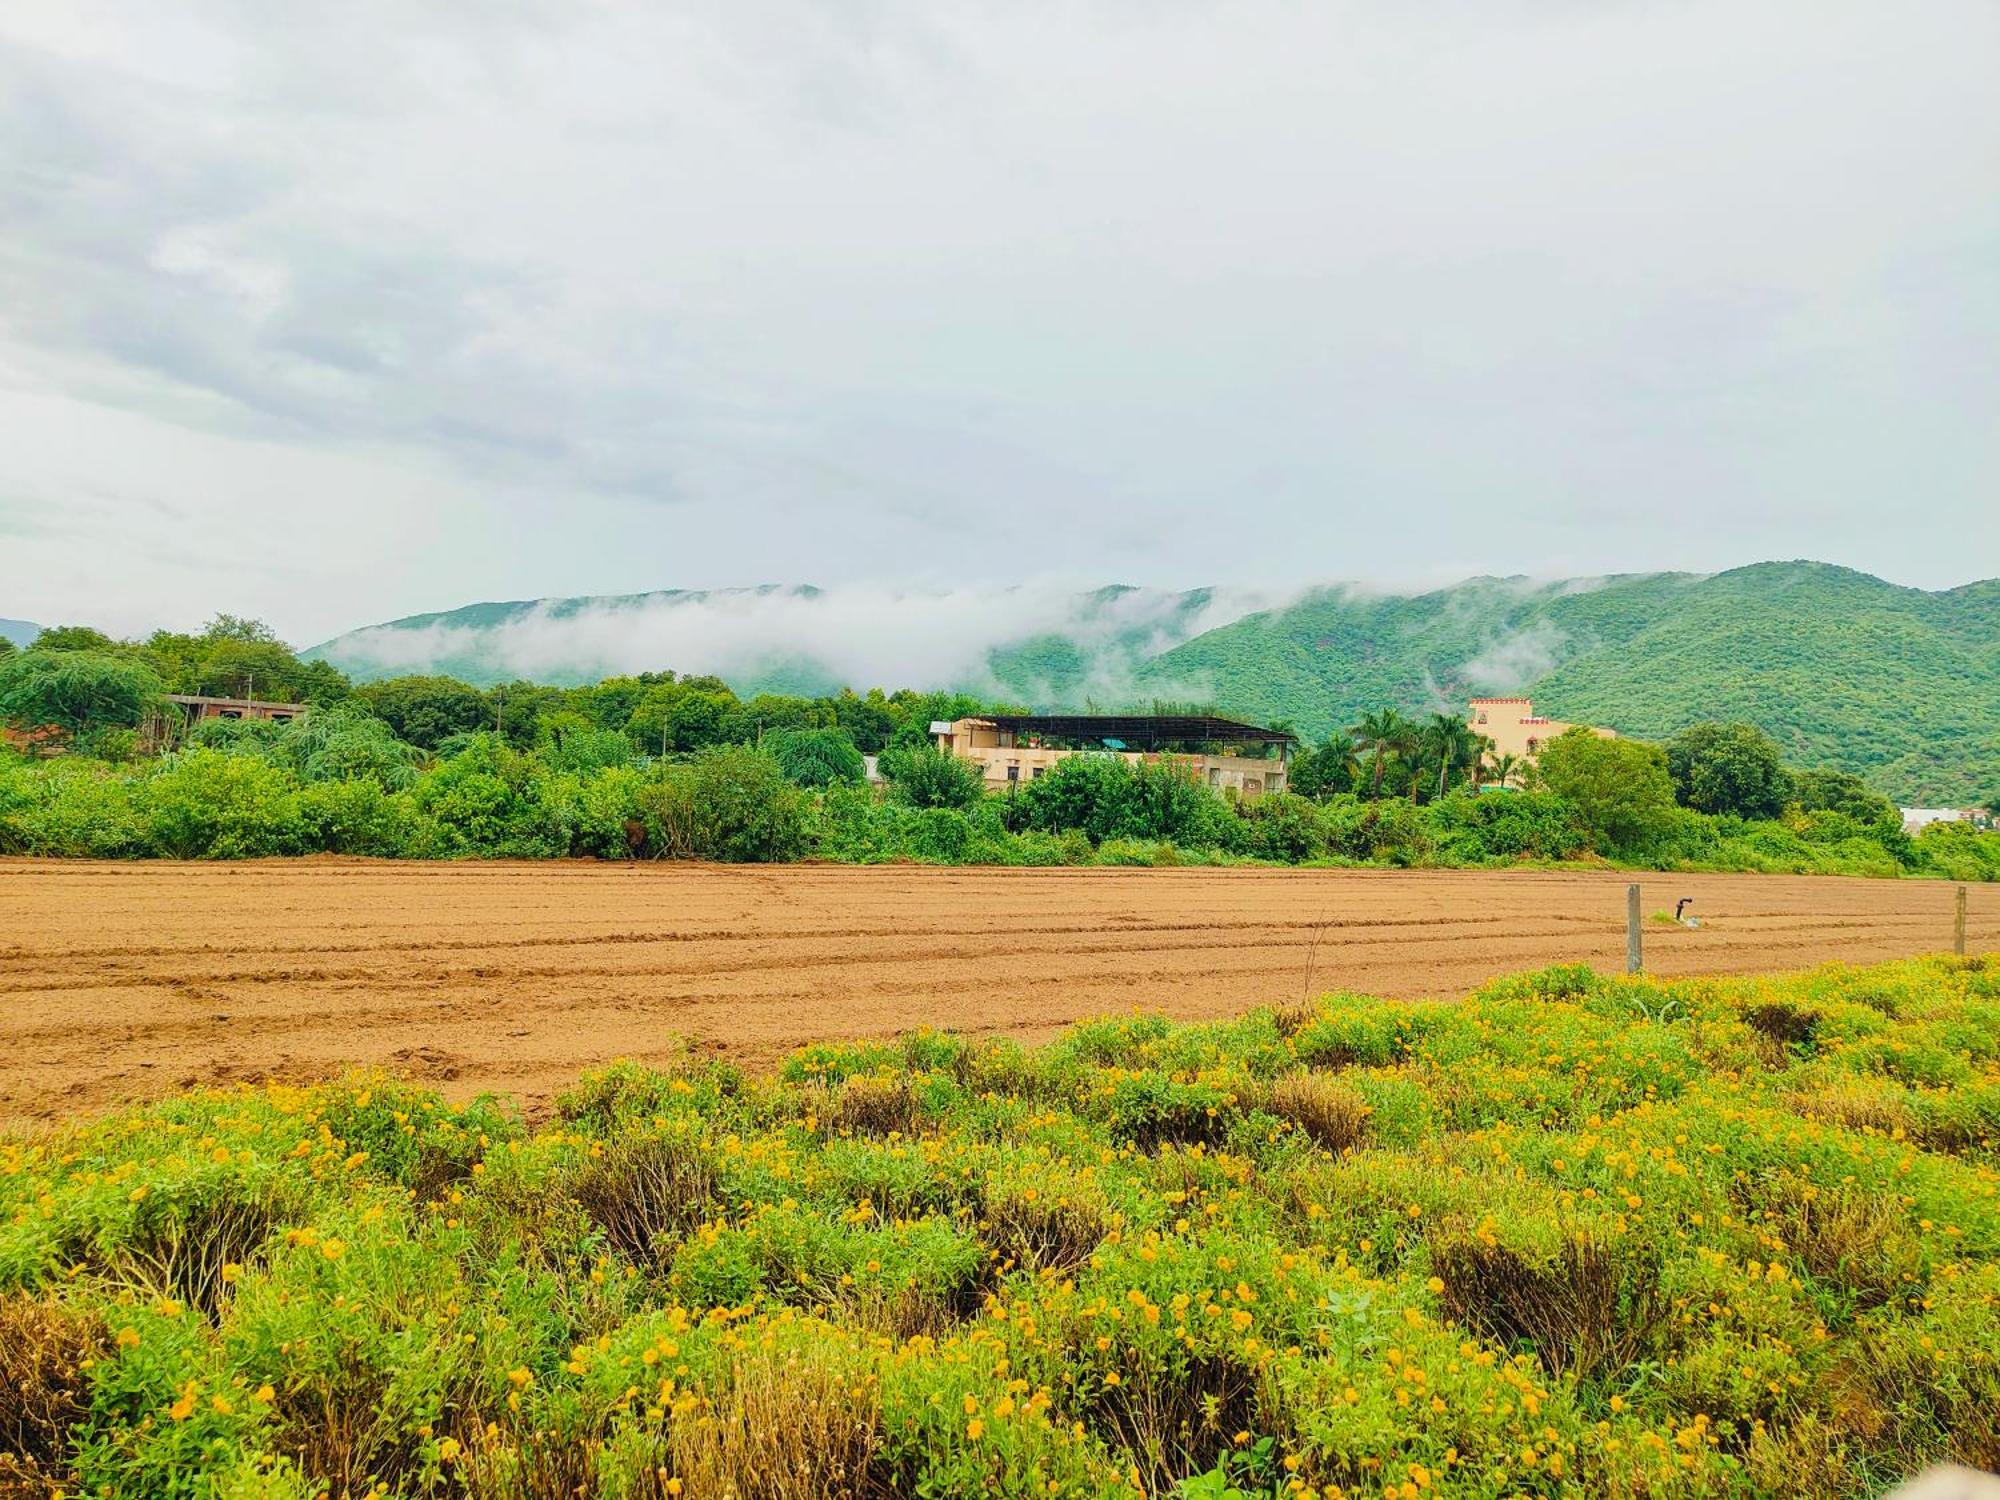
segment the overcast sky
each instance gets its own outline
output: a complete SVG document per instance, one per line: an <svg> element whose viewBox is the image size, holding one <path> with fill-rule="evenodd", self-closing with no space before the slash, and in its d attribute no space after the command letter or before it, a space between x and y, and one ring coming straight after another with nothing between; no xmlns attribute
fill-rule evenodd
<svg viewBox="0 0 2000 1500"><path fill-rule="evenodd" d="M0 7L0 617L186 627L218 609L264 616L299 643L397 614L494 598L771 582L933 587L1027 580L1276 587L1325 578L1437 583L1477 572L1600 573L1812 556L1934 588L2000 572L2000 14L1994 0L1592 0L1229 4L1190 0L672 0L627 6L578 0L26 0Z"/></svg>

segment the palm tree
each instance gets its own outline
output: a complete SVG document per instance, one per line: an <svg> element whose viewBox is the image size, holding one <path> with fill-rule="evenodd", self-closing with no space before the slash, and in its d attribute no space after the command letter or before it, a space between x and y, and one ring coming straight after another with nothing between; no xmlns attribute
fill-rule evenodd
<svg viewBox="0 0 2000 1500"><path fill-rule="evenodd" d="M1381 794L1385 756L1405 750L1414 740L1416 727L1393 708L1368 712L1350 731L1356 750L1370 753L1372 768L1372 798L1379 801Z"/></svg>
<svg viewBox="0 0 2000 1500"><path fill-rule="evenodd" d="M1462 762L1476 760L1476 739L1468 725L1459 716L1435 712L1421 730L1420 740L1423 751L1438 761L1437 796L1444 796L1452 768Z"/></svg>
<svg viewBox="0 0 2000 1500"><path fill-rule="evenodd" d="M1507 787L1514 776L1518 774L1522 767L1521 759L1511 754L1497 754L1490 758L1490 768L1498 785L1503 788Z"/></svg>

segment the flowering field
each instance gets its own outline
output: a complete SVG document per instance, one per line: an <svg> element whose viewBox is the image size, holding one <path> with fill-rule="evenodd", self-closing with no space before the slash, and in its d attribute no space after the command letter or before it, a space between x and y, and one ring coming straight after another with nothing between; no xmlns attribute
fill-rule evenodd
<svg viewBox="0 0 2000 1500"><path fill-rule="evenodd" d="M1347 996L1203 1027L1139 1018L1082 1025L1042 1050L923 1033L893 1045L811 1047L764 1082L710 1064L586 1077L539 1131L492 1102L460 1108L388 1080L200 1094L60 1132L0 1142L0 1492L147 1496L992 1495L1866 1494L1934 1459L2000 1464L2000 964L1923 960L1762 980L1623 980L1568 967L1495 982L1463 1002L1410 1004Z"/></svg>

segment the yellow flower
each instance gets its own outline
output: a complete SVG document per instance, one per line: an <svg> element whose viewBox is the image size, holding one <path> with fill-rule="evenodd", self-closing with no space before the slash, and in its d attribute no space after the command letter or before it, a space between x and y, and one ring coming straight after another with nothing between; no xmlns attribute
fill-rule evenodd
<svg viewBox="0 0 2000 1500"><path fill-rule="evenodd" d="M509 1371L507 1377L517 1388L527 1386L533 1379L532 1373L527 1367L518 1367Z"/></svg>
<svg viewBox="0 0 2000 1500"><path fill-rule="evenodd" d="M120 1329L116 1336L116 1343L119 1348L129 1348L136 1347L141 1341L140 1336L135 1328L127 1326Z"/></svg>
<svg viewBox="0 0 2000 1500"><path fill-rule="evenodd" d="M1445 1289L1445 1284L1441 1277L1433 1276L1428 1279L1426 1285L1428 1290L1434 1294L1442 1294Z"/></svg>
<svg viewBox="0 0 2000 1500"><path fill-rule="evenodd" d="M211 1397L211 1405L216 1412L223 1415L230 1415L233 1411L233 1406L223 1394L218 1393Z"/></svg>
<svg viewBox="0 0 2000 1500"><path fill-rule="evenodd" d="M184 1387L179 1398L169 1409L169 1416L176 1422L186 1421L193 1414L196 1400L196 1382L190 1381Z"/></svg>
<svg viewBox="0 0 2000 1500"><path fill-rule="evenodd" d="M977 1417L967 1423L966 1432L967 1437L972 1440L978 1440L983 1436L985 1428L983 1422Z"/></svg>
<svg viewBox="0 0 2000 1500"><path fill-rule="evenodd" d="M275 1389L269 1382L260 1385L252 1395L252 1401L261 1404L269 1404L275 1400Z"/></svg>
<svg viewBox="0 0 2000 1500"><path fill-rule="evenodd" d="M438 1458L444 1462L453 1462L460 1454L460 1445L456 1439L447 1437L438 1444Z"/></svg>
<svg viewBox="0 0 2000 1500"><path fill-rule="evenodd" d="M343 1241L337 1238L328 1238L320 1246L323 1257L330 1261L339 1259L344 1253L346 1247Z"/></svg>
<svg viewBox="0 0 2000 1500"><path fill-rule="evenodd" d="M219 1273L220 1279L226 1283L234 1283L239 1280L242 1273L242 1268L240 1264L233 1262L227 1262L220 1269Z"/></svg>

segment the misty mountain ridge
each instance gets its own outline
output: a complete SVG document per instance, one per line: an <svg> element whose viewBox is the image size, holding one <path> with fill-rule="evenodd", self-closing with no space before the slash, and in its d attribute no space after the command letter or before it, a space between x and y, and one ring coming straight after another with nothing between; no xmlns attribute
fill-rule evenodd
<svg viewBox="0 0 2000 1500"><path fill-rule="evenodd" d="M440 671L485 685L523 677L569 685L647 668L716 673L741 691L826 692L842 687L957 687L1045 710L1126 707L1161 698L1204 702L1249 720L1281 720L1314 739L1386 704L1411 712L1459 709L1473 693L1529 693L1541 713L1659 739L1702 719L1744 719L1768 730L1796 762L1851 768L1905 802L1965 802L2000 792L2000 579L1934 592L1902 587L1851 569L1804 561L1763 563L1714 574L1656 573L1559 580L1483 577L1416 593L1339 583L1285 593L1221 588L1175 591L1116 585L1083 593L1031 585L911 593L860 587L772 586L485 603L388 622L337 637L311 650L358 678Z"/></svg>

